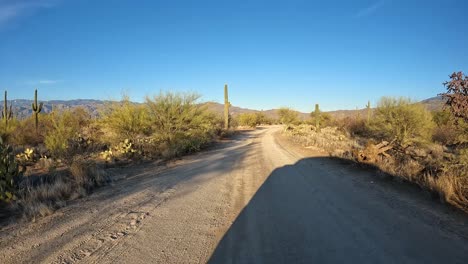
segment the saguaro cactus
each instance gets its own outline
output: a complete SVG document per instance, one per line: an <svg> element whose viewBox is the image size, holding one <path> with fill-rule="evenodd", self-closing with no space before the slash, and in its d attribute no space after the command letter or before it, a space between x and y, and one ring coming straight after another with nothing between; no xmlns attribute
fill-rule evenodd
<svg viewBox="0 0 468 264"><path fill-rule="evenodd" d="M3 118L5 123L5 127L8 127L8 123L9 119L12 119L13 115L12 108L12 104L8 109L7 95L7 91L5 91L4 96L4 106L2 112L2 118Z"/></svg>
<svg viewBox="0 0 468 264"><path fill-rule="evenodd" d="M315 125L318 132L320 132L320 115L319 104L315 104Z"/></svg>
<svg viewBox="0 0 468 264"><path fill-rule="evenodd" d="M229 129L229 111L230 103L228 99L228 86L229 85L225 84L224 89L224 123L225 123L224 126L226 130Z"/></svg>
<svg viewBox="0 0 468 264"><path fill-rule="evenodd" d="M32 107L33 113L35 116L35 120L36 134L38 130L38 124L39 120L38 116L42 109L43 103L41 102L38 106L37 99L37 90L36 88L35 93L34 103L32 103Z"/></svg>
<svg viewBox="0 0 468 264"><path fill-rule="evenodd" d="M369 124L371 117L371 105L369 100L366 106L367 110L367 121Z"/></svg>

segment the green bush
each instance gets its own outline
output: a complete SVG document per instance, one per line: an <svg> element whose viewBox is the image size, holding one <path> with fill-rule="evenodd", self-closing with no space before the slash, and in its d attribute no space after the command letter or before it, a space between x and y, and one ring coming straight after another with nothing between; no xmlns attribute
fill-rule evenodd
<svg viewBox="0 0 468 264"><path fill-rule="evenodd" d="M258 116L254 113L243 113L238 115L238 124L241 126L243 126L255 128L260 122L260 120L258 120Z"/></svg>
<svg viewBox="0 0 468 264"><path fill-rule="evenodd" d="M335 122L335 125L339 127L340 129L345 131L352 135L356 136L367 137L372 137L372 133L370 131L369 124L363 118L357 117L346 117Z"/></svg>
<svg viewBox="0 0 468 264"><path fill-rule="evenodd" d="M310 114L310 118L307 123L311 125L315 125L318 117L319 120L319 123L321 127L327 127L332 125L333 123L333 119L331 115L320 111L317 118L317 113L315 112L311 112Z"/></svg>
<svg viewBox="0 0 468 264"><path fill-rule="evenodd" d="M283 124L289 125L294 124L298 124L300 123L299 116L297 112L289 108L283 107L278 110L278 114L280 123Z"/></svg>
<svg viewBox="0 0 468 264"><path fill-rule="evenodd" d="M212 141L215 136L221 132L221 123L219 117L207 110L206 107L200 106L197 102L199 98L198 94L188 93L174 93L168 92L157 95L152 98L147 97L146 102L148 109L148 118L153 139L159 143L162 152L167 154L162 155L167 157L183 155L182 154L200 149L203 146Z"/></svg>
<svg viewBox="0 0 468 264"><path fill-rule="evenodd" d="M15 133L15 131L20 123L20 121L15 118L9 120L8 125L5 124L5 122L0 122L0 136L4 142L9 143L10 143L12 137Z"/></svg>
<svg viewBox="0 0 468 264"><path fill-rule="evenodd" d="M35 128L34 117L30 117L23 120L19 121L8 138L7 139L10 144L20 146L36 146L43 143L44 138L41 133L44 129L44 122L39 123L40 125L39 131L37 133ZM43 114L40 115L43 116Z"/></svg>
<svg viewBox="0 0 468 264"><path fill-rule="evenodd" d="M383 97L379 102L374 115L374 118L370 125L372 130L376 136L390 141L394 140L402 146L417 142L427 141L431 138L434 125L431 114L423 105L414 103L410 99L402 98Z"/></svg>
<svg viewBox="0 0 468 264"><path fill-rule="evenodd" d="M263 112L257 112L255 113L257 121L257 125L270 125L274 122L273 121L272 119L267 117Z"/></svg>
<svg viewBox="0 0 468 264"><path fill-rule="evenodd" d="M106 139L112 143L116 144L126 139L135 138L141 135L149 135L149 125L148 110L146 106L133 103L130 101L129 97L125 96L120 102L112 102L105 106L101 111L101 117L100 121L102 129L105 131Z"/></svg>
<svg viewBox="0 0 468 264"><path fill-rule="evenodd" d="M89 123L90 117L84 109L80 108L76 108L72 110L65 110L60 112L56 111L53 112L48 115L51 125L51 127L47 130L44 141L47 148L54 157L65 158L70 158L75 154L75 149L71 148L72 141L77 140L81 130L84 127Z"/></svg>
<svg viewBox="0 0 468 264"><path fill-rule="evenodd" d="M441 111L437 111L433 113L433 119L437 126L434 131L433 140L440 143L445 144L462 144L468 142L468 124L463 118L455 117L450 110L447 108Z"/></svg>

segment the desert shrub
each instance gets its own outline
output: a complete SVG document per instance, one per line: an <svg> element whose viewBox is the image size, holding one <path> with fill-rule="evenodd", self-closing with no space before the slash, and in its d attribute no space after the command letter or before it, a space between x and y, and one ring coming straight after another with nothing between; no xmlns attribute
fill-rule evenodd
<svg viewBox="0 0 468 264"><path fill-rule="evenodd" d="M355 140L350 138L342 131L336 127L326 127L320 130L320 132L315 129L315 126L311 125L300 125L296 126L289 126L283 133L289 136L295 141L299 143L308 148L315 147L321 150L327 151L330 155L340 157L346 157L350 152L354 148L358 147L358 142Z"/></svg>
<svg viewBox="0 0 468 264"><path fill-rule="evenodd" d="M426 175L426 186L432 190L437 192L447 202L461 208L468 210L468 149L464 148L457 149L455 155L451 159L445 160L442 163L443 167L442 172L437 175Z"/></svg>
<svg viewBox="0 0 468 264"><path fill-rule="evenodd" d="M446 145L459 144L463 143L468 142L468 124L461 118L455 117L450 110L446 108L445 110L433 112L433 119L436 126L433 133L433 140Z"/></svg>
<svg viewBox="0 0 468 264"><path fill-rule="evenodd" d="M2 138L3 142L7 143L11 143L11 142L10 138L13 136L14 132L19 124L21 122L15 118L12 119L8 121L8 125L5 124L4 120L0 120L0 138Z"/></svg>
<svg viewBox="0 0 468 264"><path fill-rule="evenodd" d="M80 138L80 134L81 128L86 126L90 119L89 115L83 109L78 108L71 110L65 110L60 112L56 111L49 114L49 119L52 126L47 131L45 137L45 145L54 157L65 158L70 158L76 154L78 150Z"/></svg>
<svg viewBox="0 0 468 264"><path fill-rule="evenodd" d="M300 122L298 113L290 108L283 107L278 110L279 122L282 124L290 125L293 124L299 124Z"/></svg>
<svg viewBox="0 0 468 264"><path fill-rule="evenodd" d="M3 143L3 140L0 139L0 201L2 200L6 201L15 200L18 191L18 187L21 179L22 173L20 172L18 163L15 160L12 147Z"/></svg>
<svg viewBox="0 0 468 264"><path fill-rule="evenodd" d="M315 125L317 120L318 119L320 127L327 127L332 125L333 123L333 119L331 115L330 114L319 111L319 113L316 113L315 111L310 113L310 118L307 122L308 124Z"/></svg>
<svg viewBox="0 0 468 264"><path fill-rule="evenodd" d="M259 123L259 119L258 121L257 116L255 113L243 113L238 116L238 121L240 126L243 126L255 128Z"/></svg>
<svg viewBox="0 0 468 264"><path fill-rule="evenodd" d="M257 125L271 125L273 122L273 120L265 115L263 112L256 112L255 114L257 122Z"/></svg>
<svg viewBox="0 0 468 264"><path fill-rule="evenodd" d="M249 127L255 128L258 125L269 125L273 123L273 120L267 117L264 113L260 112L254 112L252 113L245 113L239 114L236 118L236 125L240 126Z"/></svg>
<svg viewBox="0 0 468 264"><path fill-rule="evenodd" d="M437 126L434 130L432 137L432 140L435 142L440 143L444 145L449 145L454 144L457 140L459 134L453 126L445 125L443 126Z"/></svg>
<svg viewBox="0 0 468 264"><path fill-rule="evenodd" d="M433 120L436 125L440 127L443 126L449 125L453 123L453 119L452 115L448 109L444 109L444 110L432 112Z"/></svg>
<svg viewBox="0 0 468 264"><path fill-rule="evenodd" d="M445 145L452 144L456 141L458 133L457 134L456 128L453 122L452 114L446 109L440 111L435 111L432 113L433 117L433 120L436 125L434 129L433 135L432 137L433 141L440 143Z"/></svg>
<svg viewBox="0 0 468 264"><path fill-rule="evenodd" d="M239 126L240 126L239 121L239 120L238 116L235 116L230 114L229 116L229 120L230 128L235 128Z"/></svg>
<svg viewBox="0 0 468 264"><path fill-rule="evenodd" d="M124 96L120 102L114 102L110 103L103 108L100 113L101 117L100 122L102 124L102 128L105 132L106 138L112 143L117 143L127 139L132 139L142 135L147 135L151 132L149 131L148 114L147 109L145 105L137 104L131 102L128 96Z"/></svg>
<svg viewBox="0 0 468 264"><path fill-rule="evenodd" d="M394 140L401 145L407 145L416 142L421 142L430 139L434 125L430 112L422 105L413 103L411 100L404 98L399 98L383 97L378 104L377 108L374 115L374 118L371 122L371 128L376 137L391 141Z"/></svg>
<svg viewBox="0 0 468 264"><path fill-rule="evenodd" d="M371 133L369 124L363 118L359 117L345 117L345 118L334 120L331 122L332 126L337 126L340 130L345 131L351 135L355 136L366 137L372 137L372 133Z"/></svg>
<svg viewBox="0 0 468 264"><path fill-rule="evenodd" d="M146 102L148 109L149 119L152 133L152 137L158 144L161 152L167 153L167 156L177 156L200 148L213 140L213 139L221 130L219 117L208 111L206 107L197 104L198 95L191 93L175 93L167 92L154 96L153 98L147 97Z"/></svg>
<svg viewBox="0 0 468 264"><path fill-rule="evenodd" d="M103 185L109 181L109 177L107 175L103 170L99 169L94 161L87 160L80 156L75 156L70 166L70 173L73 181L77 186L82 187L88 190L94 187Z"/></svg>
<svg viewBox="0 0 468 264"><path fill-rule="evenodd" d="M43 143L44 138L41 131L44 131L44 123L42 122L38 123L41 124L37 133L34 122L34 118L30 117L23 120L19 121L8 138L8 142L14 145L25 146L36 146Z"/></svg>

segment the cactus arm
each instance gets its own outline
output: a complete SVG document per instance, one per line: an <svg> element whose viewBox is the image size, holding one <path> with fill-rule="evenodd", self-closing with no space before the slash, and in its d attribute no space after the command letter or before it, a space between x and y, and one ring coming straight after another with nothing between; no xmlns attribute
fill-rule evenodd
<svg viewBox="0 0 468 264"><path fill-rule="evenodd" d="M12 104L10 104L9 112L8 119L12 119L13 115L12 106Z"/></svg>

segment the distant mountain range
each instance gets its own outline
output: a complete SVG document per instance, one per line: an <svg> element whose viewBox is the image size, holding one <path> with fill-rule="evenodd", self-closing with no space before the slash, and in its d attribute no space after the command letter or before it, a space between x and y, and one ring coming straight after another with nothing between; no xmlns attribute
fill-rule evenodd
<svg viewBox="0 0 468 264"><path fill-rule="evenodd" d="M441 110L444 106L446 102L447 101L440 96L436 96L438 97L434 97L421 101L422 104L425 105L428 110L433 111L437 111Z"/></svg>
<svg viewBox="0 0 468 264"><path fill-rule="evenodd" d="M89 111L92 116L97 116L100 108L112 101L105 101L89 99L77 99L75 100L58 100L44 101L43 112L48 113L55 109L59 110L68 109L76 107L82 107ZM9 100L8 103L13 105L14 116L21 119L32 115L31 105L34 101L30 100L17 99L19 100ZM230 108L231 114L235 116L244 113L252 113L263 112L266 116L274 119L278 117L277 113L278 109L274 109L262 111L232 106ZM434 97L421 101L421 103L426 106L428 110L433 111L442 109L445 101L440 97ZM359 113L364 116L366 109L358 109L356 110L339 110L326 112L336 118L343 118L356 115ZM224 105L216 102L207 102L202 104L205 105L212 111L222 114L224 110ZM301 119L309 119L310 113L304 113L298 112ZM3 109L3 102L0 102L0 109Z"/></svg>
<svg viewBox="0 0 468 264"><path fill-rule="evenodd" d="M104 105L110 101L105 101L89 99L78 99L74 100L58 100L44 101L42 111L44 113L50 113L54 109L59 110L68 109L76 107L82 107L88 111L92 116L96 116L100 107L104 106ZM33 100L16 99L18 100L9 100L7 105L12 105L13 113L15 117L21 119L32 115L32 109L31 105L33 102ZM3 100L0 104L3 110Z"/></svg>

